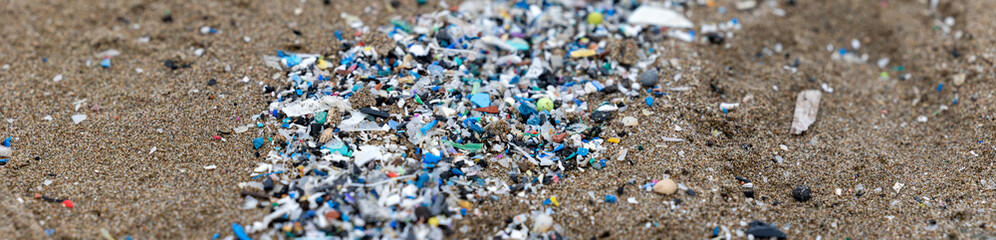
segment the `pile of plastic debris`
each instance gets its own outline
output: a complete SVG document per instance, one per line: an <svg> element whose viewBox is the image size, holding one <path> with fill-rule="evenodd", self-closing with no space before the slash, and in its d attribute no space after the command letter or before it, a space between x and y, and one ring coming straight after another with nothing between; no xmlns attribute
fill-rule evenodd
<svg viewBox="0 0 996 240"><path fill-rule="evenodd" d="M609 157L605 150L607 142L619 142L618 138L602 139L603 128L633 99L649 105L665 93L658 81L656 43L666 38L705 43L722 42L723 32L738 26L736 21L708 27L706 36L696 36L691 22L671 7L639 5L633 0L586 5L580 2L522 1L497 3L469 1L451 9L415 17L413 22L394 18L391 26L367 27L356 16L341 15L357 33L351 39L338 30L335 34L344 51L332 56L282 52L263 58L268 66L285 71L286 87L265 87L265 92L276 97L266 113L252 117L257 124L237 127L234 131L270 135L253 140L254 147L265 152L265 161L259 164L250 182L243 183L246 208L269 207L272 213L246 227L232 225L240 239L258 231L270 236L321 238L352 237L440 239L456 231L454 220L483 214L473 205L511 195L525 195L573 174L610 167L610 159L625 159L625 150ZM494 237L521 239L532 237L561 238L548 209L518 216ZM372 46L362 42L362 35L377 31L389 36L396 46ZM636 125L636 118L619 118L623 125Z"/></svg>

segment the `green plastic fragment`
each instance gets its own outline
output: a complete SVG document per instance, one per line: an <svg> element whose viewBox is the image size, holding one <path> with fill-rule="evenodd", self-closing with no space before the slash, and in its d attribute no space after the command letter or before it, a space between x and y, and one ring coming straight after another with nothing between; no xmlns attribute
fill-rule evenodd
<svg viewBox="0 0 996 240"><path fill-rule="evenodd" d="M326 122L327 115L327 111L320 111L322 112L318 112L315 116L315 119L316 123L323 124Z"/></svg>
<svg viewBox="0 0 996 240"><path fill-rule="evenodd" d="M391 20L391 22L394 26L399 28L403 31L407 33L411 33L412 32L412 28L411 25L406 22L402 20L394 19L396 20Z"/></svg>
<svg viewBox="0 0 996 240"><path fill-rule="evenodd" d="M444 143L449 144L454 147L459 149L466 150L473 152L475 152L479 151L483 148L483 144L481 143L471 143L461 144L453 142L449 140L443 140Z"/></svg>
<svg viewBox="0 0 996 240"><path fill-rule="evenodd" d="M475 94L479 92L480 88L480 81L475 81L473 82L472 93L470 94Z"/></svg>

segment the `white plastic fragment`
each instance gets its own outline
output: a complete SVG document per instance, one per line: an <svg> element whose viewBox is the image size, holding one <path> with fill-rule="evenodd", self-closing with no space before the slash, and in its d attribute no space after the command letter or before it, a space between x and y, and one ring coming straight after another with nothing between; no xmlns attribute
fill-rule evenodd
<svg viewBox="0 0 996 240"><path fill-rule="evenodd" d="M0 145L0 158L8 158L12 157L13 154L11 149L5 146Z"/></svg>
<svg viewBox="0 0 996 240"><path fill-rule="evenodd" d="M386 156L383 154L382 150L379 146L369 145L359 146L359 151L354 152L355 158L354 163L358 166L363 166L368 162L372 160L386 160Z"/></svg>
<svg viewBox="0 0 996 240"><path fill-rule="evenodd" d="M544 233L548 231L553 225L553 219L550 215L546 214L539 214L533 218L532 231L538 233Z"/></svg>
<svg viewBox="0 0 996 240"><path fill-rule="evenodd" d="M735 6L738 10L746 10L751 9L757 6L757 4L756 0L738 0Z"/></svg>
<svg viewBox="0 0 996 240"><path fill-rule="evenodd" d="M727 103L723 102L725 103L720 103L719 106L720 109L728 110L729 111L734 109L738 107L739 105L739 103Z"/></svg>
<svg viewBox="0 0 996 240"><path fill-rule="evenodd" d="M958 73L960 74L955 74L952 78L953 85L955 86L959 86L963 85L965 81L967 76L963 73Z"/></svg>
<svg viewBox="0 0 996 240"><path fill-rule="evenodd" d="M627 22L631 24L643 24L667 27L672 28L693 28L694 24L689 20L679 13L673 10L656 6L642 5L628 17Z"/></svg>
<svg viewBox="0 0 996 240"><path fill-rule="evenodd" d="M797 96L797 98L791 130L792 134L798 135L808 130L811 124L815 122L819 108L819 104L822 93L818 90L803 90Z"/></svg>
<svg viewBox="0 0 996 240"><path fill-rule="evenodd" d="M882 68L886 68L887 67L889 62L890 62L890 58L886 57L884 58L880 58L877 62L878 67Z"/></svg>
<svg viewBox="0 0 996 240"><path fill-rule="evenodd" d="M104 58L113 57L117 56L121 54L121 52L115 49L110 49L95 54L95 57L100 58Z"/></svg>
<svg viewBox="0 0 996 240"><path fill-rule="evenodd" d="M87 115L83 114L77 114L72 116L71 115L72 121L75 123L73 124L77 124L87 119Z"/></svg>
<svg viewBox="0 0 996 240"><path fill-rule="evenodd" d="M633 117L628 116L623 118L622 117L621 121L624 125L625 126L634 126L638 124L638 120L637 119Z"/></svg>
<svg viewBox="0 0 996 240"><path fill-rule="evenodd" d="M53 77L52 81L54 82L58 82L62 80L63 80L63 76L64 75L60 74Z"/></svg>
<svg viewBox="0 0 996 240"><path fill-rule="evenodd" d="M835 88L830 87L827 83L821 83L821 89L828 93L833 93L834 89Z"/></svg>

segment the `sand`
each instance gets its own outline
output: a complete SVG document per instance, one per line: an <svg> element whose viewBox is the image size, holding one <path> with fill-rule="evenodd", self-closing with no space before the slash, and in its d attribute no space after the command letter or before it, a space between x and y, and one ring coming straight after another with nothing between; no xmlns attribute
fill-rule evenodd
<svg viewBox="0 0 996 240"><path fill-rule="evenodd" d="M718 1L731 11L721 16L714 9L698 8L692 11L692 20L722 21L739 16L745 28L726 40L730 47L667 41L666 58L675 58L680 68L661 62L664 79L683 76L668 87L689 86L689 91L673 92L650 108L639 99L622 116L636 116L645 124L627 128L616 122L603 136L627 135L610 152L630 147L629 162L612 161L606 169L572 172L562 181L530 195L477 203L485 215L456 222L472 229L451 237L481 238L505 226L506 218L540 208L542 200L556 195L561 203L553 217L571 239L707 238L717 225L740 231L752 219L775 223L792 238L996 238L996 190L986 188L979 180L994 181L993 50L996 2L981 0L943 1L935 14L919 1L798 1L797 6L780 5L788 14L781 18L763 10L737 12L729 1ZM0 223L0 237L23 239L46 238L43 228L55 230L52 238L95 239L103 228L116 238L155 239L203 239L218 233L229 235L232 222L250 223L265 214L264 209L241 210L238 183L247 181L257 158L250 141L263 133L219 134L250 122L247 118L263 111L270 100L262 92L260 82L281 85L270 77L278 71L263 66L261 56L283 50L329 54L337 50L332 32L345 27L339 12L362 15L367 25L386 24L390 16L437 10L435 1L418 8L413 1L403 1L404 12L386 12L387 1L331 1L328 6L319 1L176 1L153 3L134 1L10 1L0 4L0 64L11 66L0 74L0 137L14 137L14 158L0 169ZM818 119L803 136L788 134L796 93L801 90L820 89L823 82L835 90L823 93ZM825 45L846 46L856 37L873 62L883 56L906 69L881 80L875 63L855 64L832 61ZM697 193L694 197L682 191L669 197L637 189L640 185L666 175ZM951 16L957 21L952 30L964 32L960 40L932 29L936 20ZM96 53L109 49L121 50L109 69L99 68ZM814 198L806 203L792 200L791 189L798 185L811 186ZM746 198L735 176L753 180L756 198ZM75 201L75 209L32 198L36 194ZM600 198L625 185L618 204L603 203ZM963 86L951 85L951 75L965 72L969 78ZM718 108L720 102L741 102L740 107L726 114ZM174 70L163 66L166 59L191 66ZM758 56L778 43L784 47L781 53ZM218 34L200 34L202 25L220 29ZM380 6L371 14L363 14L364 3ZM86 114L88 119L73 125L71 115ZM684 142L660 142L661 137L684 137ZM800 62L797 73L784 69L796 59ZM489 175L505 178L504 169L495 168ZM937 230L927 230L930 219L937 222ZM863 195L857 196L856 184L864 185ZM906 185L898 192L892 189L896 182ZM197 48L204 48L204 56L193 56ZM645 109L657 113L648 117L639 112ZM162 22L168 10L174 21ZM211 140L213 135L222 135L227 141ZM908 72L912 79L897 79ZM639 204L626 203L632 196ZM148 44L136 41L148 36Z"/></svg>

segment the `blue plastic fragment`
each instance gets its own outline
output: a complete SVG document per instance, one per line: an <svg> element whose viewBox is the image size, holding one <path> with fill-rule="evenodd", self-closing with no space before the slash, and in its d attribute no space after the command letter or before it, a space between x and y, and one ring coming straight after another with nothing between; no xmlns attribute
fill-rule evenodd
<svg viewBox="0 0 996 240"><path fill-rule="evenodd" d="M608 195L605 195L605 202L610 203L614 203L618 201L618 198L615 196L610 194L606 194Z"/></svg>
<svg viewBox="0 0 996 240"><path fill-rule="evenodd" d="M533 115L528 118L526 123L529 125L539 125L541 121L538 115Z"/></svg>
<svg viewBox="0 0 996 240"><path fill-rule="evenodd" d="M605 86L601 83L598 81L593 81L591 82L594 87L596 87L596 90L600 91L604 89Z"/></svg>
<svg viewBox="0 0 996 240"><path fill-rule="evenodd" d="M5 138L2 144L6 147L10 147L11 145L11 143L12 137L9 137Z"/></svg>
<svg viewBox="0 0 996 240"><path fill-rule="evenodd" d="M421 128L420 127L420 131L424 134L429 130L431 130L438 122L439 121L435 119L428 124L427 124Z"/></svg>
<svg viewBox="0 0 996 240"><path fill-rule="evenodd" d="M110 58L105 58L100 61L99 65L104 68L109 68L111 65Z"/></svg>
<svg viewBox="0 0 996 240"><path fill-rule="evenodd" d="M286 62L287 67L291 67L295 66L300 63L302 59L298 56L295 54L291 54L293 55L287 55L287 56L283 58Z"/></svg>
<svg viewBox="0 0 996 240"><path fill-rule="evenodd" d="M486 93L478 93L471 96L471 101L478 107L485 107L490 106L490 94Z"/></svg>
<svg viewBox="0 0 996 240"><path fill-rule="evenodd" d="M524 116L529 116L536 112L536 110L527 104L525 103L521 103L518 109L519 109L520 114L521 114Z"/></svg>
<svg viewBox="0 0 996 240"><path fill-rule="evenodd" d="M578 148L577 153L577 155L581 156L585 156L589 153L589 149L585 148Z"/></svg>
<svg viewBox="0 0 996 240"><path fill-rule="evenodd" d="M468 126L471 130L476 132L481 133L485 132L485 129L484 129L480 126L475 123L469 123Z"/></svg>
<svg viewBox="0 0 996 240"><path fill-rule="evenodd" d="M653 106L654 100L652 97L647 97L646 96L645 101L648 106Z"/></svg>
<svg viewBox="0 0 996 240"><path fill-rule="evenodd" d="M233 223L232 228L235 235L238 239L243 240L251 240L251 238L246 234L245 230L242 226L237 223Z"/></svg>
<svg viewBox="0 0 996 240"><path fill-rule="evenodd" d="M943 83L939 83L939 84L936 89L937 92L941 92L943 89Z"/></svg>
<svg viewBox="0 0 996 240"><path fill-rule="evenodd" d="M255 149L259 149L265 142L265 139L261 137L257 138L256 137L253 141L253 145Z"/></svg>
<svg viewBox="0 0 996 240"><path fill-rule="evenodd" d="M423 156L422 163L429 163L434 164L441 160L441 157L430 153L424 153Z"/></svg>

